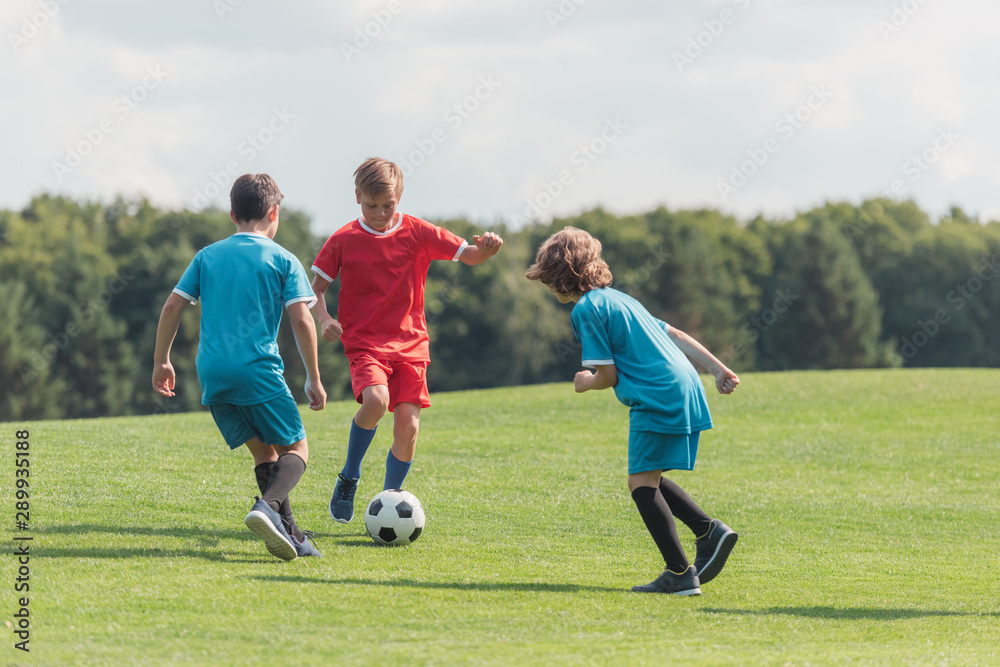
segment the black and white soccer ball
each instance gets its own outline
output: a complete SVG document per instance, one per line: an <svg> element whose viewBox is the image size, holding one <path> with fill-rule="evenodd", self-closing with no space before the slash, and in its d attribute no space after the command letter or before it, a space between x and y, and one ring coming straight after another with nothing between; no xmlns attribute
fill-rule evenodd
<svg viewBox="0 0 1000 667"><path fill-rule="evenodd" d="M425 525L425 513L419 500L412 494L406 491L393 489L383 491L375 496L368 505L365 512L365 524L367 531L377 545L399 546L408 545L419 537Z"/></svg>

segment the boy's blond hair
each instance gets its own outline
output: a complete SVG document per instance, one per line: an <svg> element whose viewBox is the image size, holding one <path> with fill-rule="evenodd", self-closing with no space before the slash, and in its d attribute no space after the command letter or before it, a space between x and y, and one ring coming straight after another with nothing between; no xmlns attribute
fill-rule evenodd
<svg viewBox="0 0 1000 667"><path fill-rule="evenodd" d="M538 280L562 295L582 294L591 290L611 285L613 278L608 266L601 256L602 248L600 241L585 231L568 225L562 230L550 236L543 242L536 255L535 262L526 272L526 277L530 280Z"/></svg>
<svg viewBox="0 0 1000 667"><path fill-rule="evenodd" d="M364 161L355 172L355 186L360 193L374 196L390 193L395 194L397 201L403 190L403 175L401 170L395 163L381 158L371 157Z"/></svg>

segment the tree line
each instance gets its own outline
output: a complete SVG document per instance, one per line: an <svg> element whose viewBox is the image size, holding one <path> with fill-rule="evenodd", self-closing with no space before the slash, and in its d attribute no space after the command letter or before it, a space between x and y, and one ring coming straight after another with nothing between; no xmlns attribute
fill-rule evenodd
<svg viewBox="0 0 1000 667"><path fill-rule="evenodd" d="M935 223L912 202L872 198L858 205L832 202L785 220L739 220L715 210L657 210L623 217L598 208L572 217L510 229L501 224L490 226L506 239L502 253L479 267L435 261L428 274L426 300L432 359L427 376L432 392L568 380L579 366L580 351L569 326L570 306L560 305L544 286L525 280L524 271L544 237L568 224L586 229L600 239L617 288L641 300L654 315L694 335L736 371L917 366L1000 366L1000 223L979 224L957 207ZM177 397L167 400L151 392L150 377L156 326L162 304L197 250L234 232L227 212L211 209L199 212L160 210L146 201L86 202L40 195L21 211L0 211L0 421L146 414L200 409L200 392L194 367L198 336L199 307L186 310L171 356L178 373ZM327 236L312 233L307 215L284 209L276 241L294 253L308 269ZM350 398L349 372L340 345L320 341L320 372L332 400ZM283 321L279 339L290 387L301 402L304 376L288 323ZM468 239L484 227L456 219L434 221ZM336 310L336 283L328 293L331 313Z"/></svg>

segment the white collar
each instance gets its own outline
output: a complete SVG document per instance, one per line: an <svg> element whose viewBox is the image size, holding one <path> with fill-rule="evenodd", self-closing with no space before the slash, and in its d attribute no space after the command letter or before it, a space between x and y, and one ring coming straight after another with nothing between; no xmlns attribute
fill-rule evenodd
<svg viewBox="0 0 1000 667"><path fill-rule="evenodd" d="M396 219L394 223L385 229L380 231L374 229L367 225L363 216L359 216L358 221L362 228L373 235L382 236L390 234L401 225L403 214L397 211L396 215Z"/></svg>

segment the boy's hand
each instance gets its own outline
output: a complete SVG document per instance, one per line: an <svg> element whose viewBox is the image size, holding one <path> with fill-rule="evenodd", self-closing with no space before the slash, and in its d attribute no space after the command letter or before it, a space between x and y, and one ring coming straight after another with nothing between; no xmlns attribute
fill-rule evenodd
<svg viewBox="0 0 1000 667"><path fill-rule="evenodd" d="M164 396L171 397L175 396L174 390L175 382L175 372L172 363L168 362L154 366L154 370L152 378L152 386L155 391Z"/></svg>
<svg viewBox="0 0 1000 667"><path fill-rule="evenodd" d="M497 253L503 244L502 238L494 232L485 232L482 236L474 235L473 240L474 245L482 252L485 257L491 257Z"/></svg>
<svg viewBox="0 0 1000 667"><path fill-rule="evenodd" d="M323 338L331 342L337 342L340 338L343 332L341 324L335 319L331 318L329 321L322 325L321 332Z"/></svg>
<svg viewBox="0 0 1000 667"><path fill-rule="evenodd" d="M601 390L610 388L616 386L618 382L618 376L616 367L612 364L595 365L595 371L585 370L576 373L574 380L574 388L577 393L582 393L591 390Z"/></svg>
<svg viewBox="0 0 1000 667"><path fill-rule="evenodd" d="M311 410L318 411L324 409L326 403L327 397L326 391L320 382L307 378L304 388L306 394L310 400L309 406Z"/></svg>
<svg viewBox="0 0 1000 667"><path fill-rule="evenodd" d="M732 394L740 383L738 376L734 372L727 368L723 367L715 376L718 391L722 394Z"/></svg>

